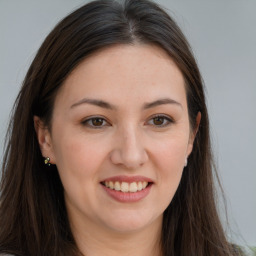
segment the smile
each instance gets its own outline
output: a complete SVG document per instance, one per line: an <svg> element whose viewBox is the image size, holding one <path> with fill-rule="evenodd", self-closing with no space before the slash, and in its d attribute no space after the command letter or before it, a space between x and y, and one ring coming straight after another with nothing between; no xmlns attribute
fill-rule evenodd
<svg viewBox="0 0 256 256"><path fill-rule="evenodd" d="M149 182L144 181L134 182L128 183L128 182L110 181L107 181L103 182L103 184L104 186L113 190L124 192L130 192L134 193L138 191L140 191L144 189L148 186Z"/></svg>
<svg viewBox="0 0 256 256"><path fill-rule="evenodd" d="M151 179L143 176L113 176L115 177L110 177L100 182L104 191L113 199L123 203L128 203L137 202L143 199L148 196L154 183Z"/></svg>

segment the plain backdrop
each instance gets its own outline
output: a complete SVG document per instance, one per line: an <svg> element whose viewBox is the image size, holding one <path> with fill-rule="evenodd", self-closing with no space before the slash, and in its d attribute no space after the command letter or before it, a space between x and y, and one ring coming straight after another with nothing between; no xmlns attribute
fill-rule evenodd
<svg viewBox="0 0 256 256"><path fill-rule="evenodd" d="M159 0L158 3L167 8L172 17L176 20L189 40L197 59L206 87L207 104L209 108L212 137L217 165L227 199L228 211L231 230L230 236L232 240L240 244L256 245L256 27L256 0ZM75 0L0 0L0 141L1 145L0 152L1 160L3 155L2 147L9 117L12 106L26 72L38 48L46 36L58 21L77 7L89 1ZM223 217L224 225L228 224Z"/></svg>

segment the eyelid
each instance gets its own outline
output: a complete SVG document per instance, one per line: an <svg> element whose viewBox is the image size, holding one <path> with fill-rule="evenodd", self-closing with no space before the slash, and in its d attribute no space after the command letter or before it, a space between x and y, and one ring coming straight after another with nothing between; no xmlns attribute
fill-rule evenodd
<svg viewBox="0 0 256 256"><path fill-rule="evenodd" d="M110 124L108 120L105 117L98 115L94 116L91 116L87 117L81 121L81 124L84 126L88 127L92 129L100 129L107 126L110 126ZM88 124L90 120L91 122L94 119L102 119L105 123L106 121L106 124L101 126L96 126Z"/></svg>
<svg viewBox="0 0 256 256"><path fill-rule="evenodd" d="M87 117L81 121L81 124L84 126L86 126L92 129L100 129L107 126L111 126L110 122L103 116L97 115L95 116L91 116ZM155 114L151 116L150 116L147 122L145 123L147 124L152 120L155 118L162 118L166 121L165 122L167 121L167 123L158 125L154 124L148 124L157 128L161 128L166 127L173 123L175 123L174 122L173 118L168 115L164 114ZM91 124L88 123L94 119L102 119L105 124L98 126L93 126L95 125Z"/></svg>
<svg viewBox="0 0 256 256"><path fill-rule="evenodd" d="M165 118L163 119L167 120L168 123L166 124L158 125L150 124L153 126L157 128L161 128L166 127L174 123L174 119L168 115L164 114L156 114L152 116L148 119L147 123L151 120L153 120L155 118Z"/></svg>

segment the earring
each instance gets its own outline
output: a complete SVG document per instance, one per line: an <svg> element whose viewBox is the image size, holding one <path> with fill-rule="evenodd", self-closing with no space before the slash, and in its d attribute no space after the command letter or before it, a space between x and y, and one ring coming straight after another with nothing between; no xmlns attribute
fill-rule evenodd
<svg viewBox="0 0 256 256"><path fill-rule="evenodd" d="M186 157L184 167L186 167L188 162L187 158Z"/></svg>
<svg viewBox="0 0 256 256"><path fill-rule="evenodd" d="M51 166L49 165L51 165L50 162L50 158L48 157L46 157L44 161L45 165Z"/></svg>

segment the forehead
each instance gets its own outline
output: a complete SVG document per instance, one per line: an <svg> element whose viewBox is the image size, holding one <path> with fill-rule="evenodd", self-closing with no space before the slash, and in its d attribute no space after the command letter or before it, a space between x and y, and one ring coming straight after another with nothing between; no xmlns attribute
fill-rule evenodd
<svg viewBox="0 0 256 256"><path fill-rule="evenodd" d="M176 65L167 53L160 47L152 45L137 44L139 45L117 45L102 49L84 60L75 68L65 81L57 96L56 101L74 102L78 100L82 97L94 97L119 102L128 101L136 99L137 100L151 101L169 94L173 97L180 98L185 92L184 80L182 74Z"/></svg>

